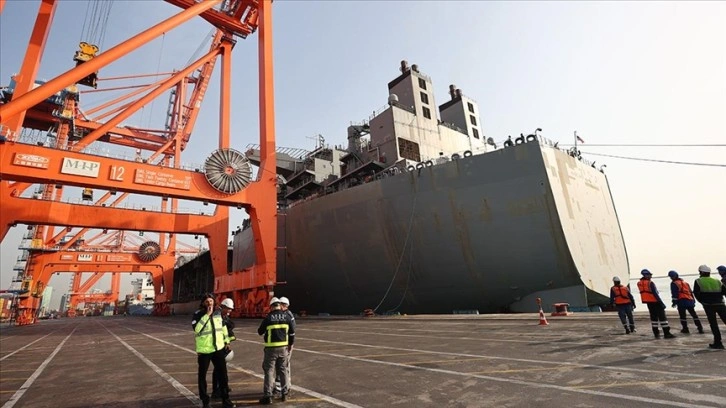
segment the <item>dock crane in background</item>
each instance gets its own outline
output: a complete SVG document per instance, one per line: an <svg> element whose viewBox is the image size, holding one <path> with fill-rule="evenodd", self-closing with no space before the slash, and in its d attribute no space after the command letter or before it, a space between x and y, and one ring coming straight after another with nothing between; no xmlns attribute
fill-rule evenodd
<svg viewBox="0 0 726 408"><path fill-rule="evenodd" d="M208 238L214 273L214 290L219 296L232 297L240 307L234 314L256 316L263 314L276 280L276 195L272 44L272 5L270 0L222 1L167 0L183 11L122 43L96 55L50 81L37 85L35 78L56 7L57 0L42 0L22 67L15 79L11 97L0 102L0 195L4 207L0 215L0 238L4 238L9 228L19 223L39 226L146 231L163 233L204 235ZM201 16L220 31L218 46L183 69L148 87L146 94L105 115L115 115L103 123L76 119L77 83L107 65L196 16ZM220 113L218 148L211 152L203 167L190 170L180 168L180 156L192 130L196 113L192 105L174 104L185 124L176 131L159 136L117 126L123 121L160 95L182 83L193 73L221 55ZM252 181L249 164L244 155L229 147L230 131L231 53L236 37L244 38L258 30L261 164L258 179ZM228 206L247 209L256 237L257 262L252 268L227 273ZM51 147L23 137L28 130L41 128L32 126L40 114L47 114L47 102L61 102L60 116L68 117L68 141ZM21 195L34 184L81 187L108 191L93 206L61 202L60 195L43 190L40 196L28 197ZM156 196L162 199L162 211L142 211L102 205L117 192ZM155 152L144 161L98 156L93 149L100 143L108 143ZM158 314L168 313L169 293L161 287L174 281L172 267L153 274ZM174 199L185 199L217 205L213 215L174 212ZM55 267L33 268L29 277L30 294L46 284ZM52 264L43 250L55 235L50 228L33 239L39 246L37 265ZM33 322L34 301L26 300L24 322ZM89 132L77 132L72 128L84 126ZM196 89L202 96L206 86ZM71 133L79 139L71 142ZM0 0L0 13L5 4Z"/></svg>
<svg viewBox="0 0 726 408"><path fill-rule="evenodd" d="M68 249L54 253L53 259L43 265L43 267L71 269L75 270L69 294L69 310L75 310L79 303L110 303L115 304L119 299L120 273L131 273L146 272L153 276L155 270L162 271L170 267L165 263L174 260L174 256L167 256L154 263L148 264L144 257L150 253L145 250L148 243L153 241L146 241L137 235L122 231L109 232L103 231L77 245L73 244L73 249ZM91 290L105 274L111 274L112 278L110 291L98 294L89 293ZM183 243L179 243L182 248L177 247L176 254L199 254L199 249ZM91 272L90 276L84 281L84 272Z"/></svg>

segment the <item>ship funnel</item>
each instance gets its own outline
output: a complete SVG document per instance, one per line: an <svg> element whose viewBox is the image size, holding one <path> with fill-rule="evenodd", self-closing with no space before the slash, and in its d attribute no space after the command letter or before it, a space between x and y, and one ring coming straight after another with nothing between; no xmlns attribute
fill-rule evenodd
<svg viewBox="0 0 726 408"><path fill-rule="evenodd" d="M451 97L452 101L455 98L456 94L456 87L454 84L450 84L452 85L449 85L449 93Z"/></svg>
<svg viewBox="0 0 726 408"><path fill-rule="evenodd" d="M409 70L408 63L406 60L402 60L401 63L400 69L403 74Z"/></svg>

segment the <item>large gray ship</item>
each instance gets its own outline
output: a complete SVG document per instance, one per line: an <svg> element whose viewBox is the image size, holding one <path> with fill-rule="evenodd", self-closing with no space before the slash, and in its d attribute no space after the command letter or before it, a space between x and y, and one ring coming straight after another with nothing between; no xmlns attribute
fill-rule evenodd
<svg viewBox="0 0 726 408"><path fill-rule="evenodd" d="M611 278L616 275L627 282L629 267L622 234L605 174L580 157L576 149L562 150L537 132L507 140L501 147L484 135L477 104L453 85L449 87L450 99L436 109L431 79L403 60L400 75L388 84L388 104L367 120L348 127L348 146L329 147L322 140L315 150L278 149L280 215L278 225L279 246L276 294L290 297L296 310L309 313L358 314L369 308L378 313L455 313L530 312L539 310L535 299L541 298L546 310L552 303L569 303L572 308L590 308L607 303ZM252 229L246 223L233 237L233 271L251 266L254 256ZM246 154L253 163L258 163L258 150L251 146Z"/></svg>

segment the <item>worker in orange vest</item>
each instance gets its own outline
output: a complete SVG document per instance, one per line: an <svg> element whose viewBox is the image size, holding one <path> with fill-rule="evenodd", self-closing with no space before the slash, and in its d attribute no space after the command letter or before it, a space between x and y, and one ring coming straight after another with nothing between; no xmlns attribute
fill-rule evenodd
<svg viewBox="0 0 726 408"><path fill-rule="evenodd" d="M640 293L642 303L646 304L648 308L651 322L652 330L656 339L660 338L659 323L663 330L665 339L676 338L670 332L670 328L665 314L666 306L661 299L657 290L656 285L651 281L652 273L648 270L644 268L641 272L642 277L637 283Z"/></svg>
<svg viewBox="0 0 726 408"><path fill-rule="evenodd" d="M672 270L667 274L672 280L671 284L672 306L677 307L682 327L681 333L689 334L690 332L688 327L686 311L691 315L697 328L699 334L703 334L704 332L702 324L695 310L695 300L690 285L682 279L681 279L676 271Z"/></svg>
<svg viewBox="0 0 726 408"><path fill-rule="evenodd" d="M632 310L635 309L635 301L628 287L622 285L619 277L615 276L613 279L614 286L610 289L610 303L615 305L621 322L625 330L625 334L635 333L635 328Z"/></svg>

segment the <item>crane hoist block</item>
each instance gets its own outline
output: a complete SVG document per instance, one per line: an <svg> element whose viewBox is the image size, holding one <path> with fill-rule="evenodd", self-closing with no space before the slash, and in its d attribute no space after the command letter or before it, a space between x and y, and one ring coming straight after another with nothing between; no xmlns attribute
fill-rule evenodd
<svg viewBox="0 0 726 408"><path fill-rule="evenodd" d="M93 190L90 188L84 188L82 192L82 200L87 201L92 201L93 199Z"/></svg>
<svg viewBox="0 0 726 408"><path fill-rule="evenodd" d="M98 46L84 42L80 42L79 47L80 48L75 54L73 59L76 61L76 66L77 66L94 58L99 50ZM77 84L89 86L93 88L97 88L97 72L94 72L83 78Z"/></svg>

